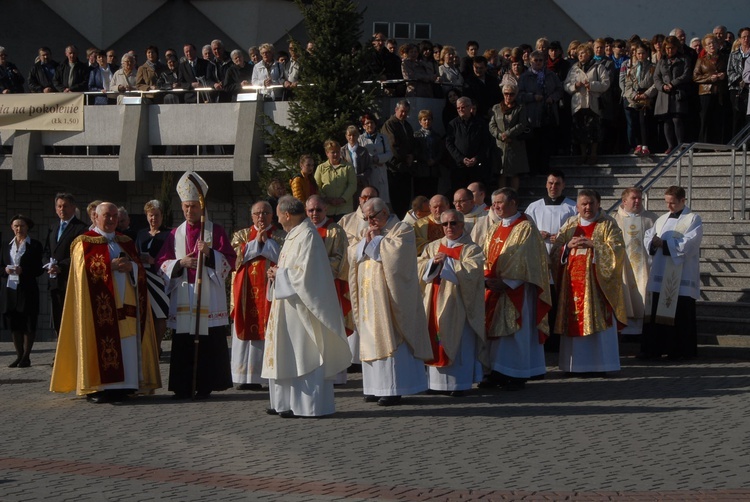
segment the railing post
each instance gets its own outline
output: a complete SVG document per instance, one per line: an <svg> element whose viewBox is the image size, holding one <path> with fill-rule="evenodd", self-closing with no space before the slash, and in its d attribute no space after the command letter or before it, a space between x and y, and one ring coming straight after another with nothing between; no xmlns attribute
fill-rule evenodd
<svg viewBox="0 0 750 502"><path fill-rule="evenodd" d="M679 157L677 166L676 185L678 186L682 186L681 182L682 168L682 157Z"/></svg>
<svg viewBox="0 0 750 502"><path fill-rule="evenodd" d="M746 181L747 169L747 142L742 143L743 155L742 181L741 208L741 219L744 220L746 219L746 199L747 185Z"/></svg>
<svg viewBox="0 0 750 502"><path fill-rule="evenodd" d="M694 162L694 149L691 144L689 153L688 188L688 200L691 205L693 204L692 195L692 178Z"/></svg>
<svg viewBox="0 0 750 502"><path fill-rule="evenodd" d="M730 200L729 217L730 221L735 219L734 218L735 187L736 165L736 149L733 148L732 151L731 161L730 176Z"/></svg>

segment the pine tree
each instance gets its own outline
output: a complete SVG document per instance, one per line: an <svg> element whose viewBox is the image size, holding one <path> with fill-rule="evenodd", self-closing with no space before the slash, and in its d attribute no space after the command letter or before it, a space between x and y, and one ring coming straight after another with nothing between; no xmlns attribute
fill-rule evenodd
<svg viewBox="0 0 750 502"><path fill-rule="evenodd" d="M362 49L359 41L362 35L361 27L363 20L354 3L348 0L315 0L304 2L295 0L302 11L309 38L315 46L311 54L298 46L301 85L296 88L289 112L291 127L285 127L269 121L271 133L268 137L274 159L272 168L281 169L285 167L295 172L300 155L308 153L323 159L323 142L328 139L334 139L344 144L344 133L347 126L356 123L362 114L373 110L376 86L362 83L372 78L369 63L372 48L368 45Z"/></svg>

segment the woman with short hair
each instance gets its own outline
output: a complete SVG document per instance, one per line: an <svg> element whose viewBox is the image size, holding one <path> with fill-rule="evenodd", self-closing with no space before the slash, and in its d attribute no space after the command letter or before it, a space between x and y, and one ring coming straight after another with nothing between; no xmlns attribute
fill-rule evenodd
<svg viewBox="0 0 750 502"><path fill-rule="evenodd" d="M690 72L690 64L681 54L681 44L675 36L668 36L661 46L665 55L658 60L654 73L654 84L658 93L656 99L654 110L655 117L663 121L665 138L669 147L664 154L670 154L672 150L682 143L685 135L684 119L689 111L689 88L692 83L692 76Z"/></svg>
<svg viewBox="0 0 750 502"><path fill-rule="evenodd" d="M699 141L709 143L723 143L728 142L731 136L729 98L727 79L727 69L728 59L727 55L719 51L719 43L717 37L711 33L702 38L702 45L705 51L697 60L693 71L693 81L698 84L698 93L700 101L700 114L701 124L699 136Z"/></svg>

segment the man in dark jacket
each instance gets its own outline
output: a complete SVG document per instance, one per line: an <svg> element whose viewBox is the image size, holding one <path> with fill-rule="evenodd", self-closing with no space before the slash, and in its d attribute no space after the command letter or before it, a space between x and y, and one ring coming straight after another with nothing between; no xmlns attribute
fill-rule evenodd
<svg viewBox="0 0 750 502"><path fill-rule="evenodd" d="M51 59L51 52L49 48L45 46L38 50L38 59L30 71L28 79L28 85L31 92L36 93L46 93L55 92L54 82L54 78L58 63Z"/></svg>
<svg viewBox="0 0 750 502"><path fill-rule="evenodd" d="M475 108L470 98L464 96L458 99L456 103L458 116L450 122L446 134L446 146L454 162L450 169L452 190L465 187L472 182L478 181L488 184L491 170L489 149L490 145L490 137L487 123L479 117L474 114Z"/></svg>
<svg viewBox="0 0 750 502"><path fill-rule="evenodd" d="M73 45L67 46L65 52L67 60L57 67L54 78L54 87L57 92L84 92L88 90L89 68L87 64L79 61L77 55L79 50Z"/></svg>
<svg viewBox="0 0 750 502"><path fill-rule="evenodd" d="M499 82L497 78L487 72L488 64L487 59L482 56L476 56L473 61L473 73L466 80L467 89L465 94L472 99L477 108L477 115L483 119L488 120L493 106L502 100L502 93L500 89Z"/></svg>
<svg viewBox="0 0 750 502"><path fill-rule="evenodd" d="M412 179L414 172L414 165L416 142L413 129L407 120L410 109L410 103L406 100L400 100L396 106L394 114L382 126L381 133L389 140L393 154L393 159L389 162L388 173L388 180L391 203L394 214L403 215L409 208L411 197Z"/></svg>

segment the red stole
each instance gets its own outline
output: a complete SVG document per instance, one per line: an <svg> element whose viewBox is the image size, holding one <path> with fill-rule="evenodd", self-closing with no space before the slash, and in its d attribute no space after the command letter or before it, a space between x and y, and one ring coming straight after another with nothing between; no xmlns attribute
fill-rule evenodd
<svg viewBox="0 0 750 502"><path fill-rule="evenodd" d="M433 279L430 300L430 311L428 317L428 329L433 356L433 359L424 363L436 367L443 367L449 365L451 362L444 350L440 340L440 335L438 317L438 303L439 291L441 280L439 275ZM437 253L442 253L456 260L459 260L463 245L451 248L445 246L441 243Z"/></svg>
<svg viewBox="0 0 750 502"><path fill-rule="evenodd" d="M522 320L521 312L523 307L525 284L515 289L508 288L500 292L492 291L488 289L485 292L485 328L489 338L498 338L489 336L498 301L503 294L507 295L515 307L518 313L517 322L520 327ZM521 216L508 226L499 225L491 237L484 274L486 278L500 278L496 268L499 256L502 252L505 243L516 225L526 220L526 215L521 213Z"/></svg>
<svg viewBox="0 0 750 502"><path fill-rule="evenodd" d="M570 278L569 287L569 297L571 301L567 318L567 336L584 336L584 311L586 300L587 259L589 255L593 250L586 248L581 248L577 249L570 249L568 255L568 263L567 270ZM591 240L597 223L596 222L590 225L584 226L578 225L575 230L573 236L576 237L584 236ZM595 268L592 264L592 273L596 274ZM596 284L595 277L592 283Z"/></svg>
<svg viewBox="0 0 750 502"><path fill-rule="evenodd" d="M97 360L102 385L124 381L124 368L121 349L121 337L119 331L119 320L129 317L136 317L136 306L123 304L121 309L117 308L115 296L110 254L106 238L95 232L91 231L85 235L99 242L92 242L92 239L82 239L84 259L84 272L89 290L89 296L94 325L94 334L97 350ZM146 296L145 271L142 267L138 267L139 304L141 313L141 336L144 331L147 319L145 314L147 303ZM131 260L138 262L136 249L132 240L122 241L123 236L117 235L116 241Z"/></svg>
<svg viewBox="0 0 750 502"><path fill-rule="evenodd" d="M265 329L270 313L271 302L267 300L266 290L267 278L266 274L269 267L276 264L263 257L259 256L241 265L235 276L233 288L234 307L232 312L237 338L244 341L265 339ZM248 243L256 238L258 233L257 228L253 225L250 230L248 241L242 244L240 254L244 256ZM277 229L276 225L271 225L265 232L270 240L272 233Z"/></svg>
<svg viewBox="0 0 750 502"><path fill-rule="evenodd" d="M339 303L342 310L342 314L345 319L352 309L350 300L349 285L347 281L334 277L334 285ZM322 226L317 228L317 232L325 243L328 233L328 228L333 221L333 220L329 218ZM347 336L350 336L353 332L353 330L349 328L345 328Z"/></svg>

